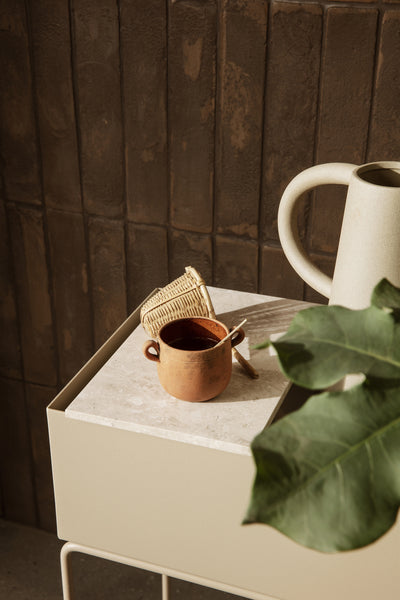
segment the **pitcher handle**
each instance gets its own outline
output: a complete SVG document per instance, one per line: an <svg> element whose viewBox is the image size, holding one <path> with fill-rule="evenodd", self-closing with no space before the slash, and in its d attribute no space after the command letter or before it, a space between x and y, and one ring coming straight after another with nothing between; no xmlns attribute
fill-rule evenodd
<svg viewBox="0 0 400 600"><path fill-rule="evenodd" d="M327 163L310 167L299 174L291 181L285 190L280 202L278 214L278 231L281 244L287 258L294 269L306 283L326 297L330 298L332 283L332 279L325 274L312 263L301 243L298 231L296 207L298 200L303 193L319 185L332 184L348 185L352 173L357 166L349 163Z"/></svg>

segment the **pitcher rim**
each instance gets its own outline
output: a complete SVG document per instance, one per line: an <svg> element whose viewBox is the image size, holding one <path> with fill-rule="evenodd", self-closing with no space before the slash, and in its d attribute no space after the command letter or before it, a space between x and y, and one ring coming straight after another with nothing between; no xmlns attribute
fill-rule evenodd
<svg viewBox="0 0 400 600"><path fill-rule="evenodd" d="M372 162L366 163L355 168L354 173L358 180L369 185L373 185L379 188L386 188L391 189L396 188L400 188L400 161L374 161ZM398 172L399 178L399 184L386 185L367 180L362 175L369 172L373 171L384 170L391 170Z"/></svg>

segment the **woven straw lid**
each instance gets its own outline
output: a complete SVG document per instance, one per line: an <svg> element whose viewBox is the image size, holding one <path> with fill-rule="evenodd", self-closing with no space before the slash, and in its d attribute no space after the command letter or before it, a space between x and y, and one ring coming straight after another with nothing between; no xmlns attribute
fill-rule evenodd
<svg viewBox="0 0 400 600"><path fill-rule="evenodd" d="M185 274L175 280L163 288L148 300L141 308L141 322L147 333L153 337L157 337L161 327L172 320L187 317L201 316L206 317L215 318L215 314L209 294L203 279L197 271L193 267L189 266L185 268Z"/></svg>
<svg viewBox="0 0 400 600"><path fill-rule="evenodd" d="M140 316L142 325L147 333L153 338L157 338L161 327L173 320L181 318L201 316L215 319L216 315L207 289L204 281L198 272L193 267L189 266L184 268L186 273L160 290L142 305ZM238 352L237 348L233 346L232 351L233 355L251 378L257 378L258 374L247 360Z"/></svg>

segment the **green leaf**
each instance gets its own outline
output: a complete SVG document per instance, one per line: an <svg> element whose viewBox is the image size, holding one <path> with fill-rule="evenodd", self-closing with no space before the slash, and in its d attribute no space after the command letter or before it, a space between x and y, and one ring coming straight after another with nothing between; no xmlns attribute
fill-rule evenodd
<svg viewBox="0 0 400 600"><path fill-rule="evenodd" d="M255 349L263 349L267 348L272 345L272 342L269 340L267 340L258 344L253 347Z"/></svg>
<svg viewBox="0 0 400 600"><path fill-rule="evenodd" d="M358 312L338 306L315 307L298 313L286 334L270 344L276 349L282 370L288 378L301 386L313 389L326 388L351 373L365 373L365 382L346 391L326 393L311 397L302 408L263 431L253 442L252 447L257 469L250 506L245 523L259 522L269 524L303 545L325 552L343 551L365 546L383 535L395 522L400 502L400 289L383 279L374 289L371 307Z"/></svg>
<svg viewBox="0 0 400 600"><path fill-rule="evenodd" d="M376 286L373 291L371 299L371 304L378 308L382 308L391 309L396 315L398 318L400 311L400 289L394 286L386 279L382 279Z"/></svg>
<svg viewBox="0 0 400 600"><path fill-rule="evenodd" d="M364 383L344 392L325 393L312 397L301 409L282 419L258 435L253 442L252 447L257 470L250 507L244 523L262 523L270 525L305 546L324 552L344 551L367 545L387 531L395 521L400 501L400 392L398 387L377 387Z"/></svg>
<svg viewBox="0 0 400 600"><path fill-rule="evenodd" d="M312 389L323 389L335 383L348 373L364 373L367 378L373 379L377 378L400 381L400 324L393 315L374 306L356 311L339 306L321 306L307 309L298 313L293 320L286 334L271 344L277 352L281 368L285 375L300 386Z"/></svg>

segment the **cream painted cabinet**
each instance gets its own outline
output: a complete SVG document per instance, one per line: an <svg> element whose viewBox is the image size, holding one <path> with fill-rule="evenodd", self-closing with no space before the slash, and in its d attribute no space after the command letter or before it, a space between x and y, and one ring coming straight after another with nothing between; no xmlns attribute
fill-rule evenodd
<svg viewBox="0 0 400 600"><path fill-rule="evenodd" d="M325 555L303 548L271 528L259 525L242 526L241 522L247 508L254 471L249 443L273 416L287 384L278 368L276 357L251 349L254 344L286 329L292 317L305 303L215 288L209 289L218 318L231 327L247 317L246 338L238 348L259 372L258 380L251 380L235 362L230 385L218 399L205 403L186 403L169 397L158 384L155 365L143 357L141 347L147 337L139 322L139 310L134 312L48 407L48 418L59 537L67 542L63 554L64 598L69 599L68 556L71 551L87 552L159 572L163 575L163 596L167 599L169 575L255 599L306 600L397 600L400 596L400 535L398 526L372 546L358 551L335 555Z"/></svg>

